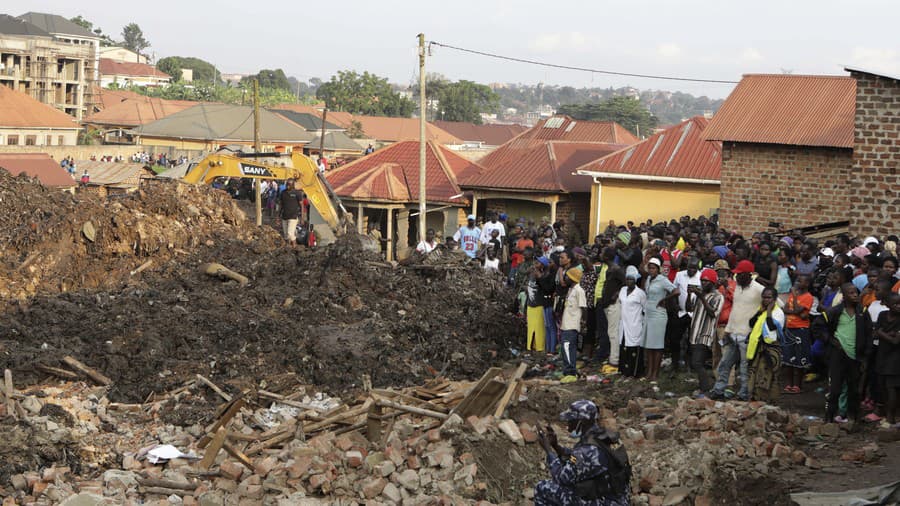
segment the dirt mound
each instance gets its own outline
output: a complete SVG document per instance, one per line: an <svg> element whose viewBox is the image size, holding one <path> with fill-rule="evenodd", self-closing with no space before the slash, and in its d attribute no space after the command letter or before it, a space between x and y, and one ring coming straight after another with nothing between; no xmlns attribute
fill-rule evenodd
<svg viewBox="0 0 900 506"><path fill-rule="evenodd" d="M0 368L9 367L24 381L40 381L35 364L57 366L64 355L72 355L114 379L110 400L141 401L151 392L167 390L195 373L207 374L237 389L279 373L294 372L303 380L337 391L360 385L367 375L375 386L417 383L439 371L457 377L477 377L519 331L507 310L512 297L500 282L476 267L439 271L424 271L390 266L365 249L356 236L346 236L330 246L313 251L285 249L273 229L253 227L225 193L176 183L156 184L131 196L110 200L82 200L49 191L29 181L2 174L0 187L15 186L1 195L0 214L21 214L21 226L7 228L0 275L13 299L0 315L9 331L0 337ZM219 262L251 279L245 288L204 275L198 269L204 262ZM130 272L147 260L154 260L146 271L132 276ZM94 226L93 242L83 230L86 221Z"/></svg>

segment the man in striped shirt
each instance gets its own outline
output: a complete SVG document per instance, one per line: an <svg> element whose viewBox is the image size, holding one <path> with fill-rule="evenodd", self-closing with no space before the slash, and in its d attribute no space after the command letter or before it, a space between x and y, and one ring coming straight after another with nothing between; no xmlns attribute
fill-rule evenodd
<svg viewBox="0 0 900 506"><path fill-rule="evenodd" d="M692 285L688 286L689 295L693 295L693 307L694 315L691 322L690 335L690 352L691 368L698 376L700 395L704 395L713 388L714 382L711 372L706 370L705 364L712 356L712 348L714 341L717 337L717 323L724 301L724 297L716 288L718 280L718 274L713 269L707 268L700 273L701 286L697 287Z"/></svg>

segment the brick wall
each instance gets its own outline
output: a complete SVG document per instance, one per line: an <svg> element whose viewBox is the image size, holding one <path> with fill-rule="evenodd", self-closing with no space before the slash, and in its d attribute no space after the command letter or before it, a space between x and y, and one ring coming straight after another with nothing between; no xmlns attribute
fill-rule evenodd
<svg viewBox="0 0 900 506"><path fill-rule="evenodd" d="M856 116L855 121L855 142L853 160L852 179L855 193L850 212L850 233L860 235L882 235L898 233L900 226L900 156L900 81L867 73L851 72L852 76L857 79Z"/></svg>
<svg viewBox="0 0 900 506"><path fill-rule="evenodd" d="M769 222L778 222L784 227L799 227L847 219L850 203L847 194L852 163L852 150L848 149L725 142L723 148L721 176L720 224L730 230L735 230L745 235L757 231L769 230Z"/></svg>

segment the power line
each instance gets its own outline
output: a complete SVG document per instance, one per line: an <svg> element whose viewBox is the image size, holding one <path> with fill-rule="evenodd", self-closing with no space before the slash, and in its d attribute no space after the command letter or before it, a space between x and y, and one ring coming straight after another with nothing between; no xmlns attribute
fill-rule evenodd
<svg viewBox="0 0 900 506"><path fill-rule="evenodd" d="M429 45L433 45L446 48L477 55L510 61L554 68L610 75L633 77L652 79L689 82L711 83L724 84L737 84L737 81L693 78L630 73L596 69L563 65L501 55L449 45L434 41L429 41Z"/></svg>

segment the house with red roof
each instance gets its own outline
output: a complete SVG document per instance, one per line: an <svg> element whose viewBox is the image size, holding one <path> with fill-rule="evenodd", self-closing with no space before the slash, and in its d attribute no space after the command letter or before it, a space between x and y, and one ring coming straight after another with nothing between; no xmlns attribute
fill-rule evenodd
<svg viewBox="0 0 900 506"><path fill-rule="evenodd" d="M624 225L628 220L643 221L649 219L665 222L673 217L688 215L694 216L715 214L719 206L719 195L721 160L721 143L703 140L703 132L709 121L700 115L671 126L637 143L579 167L574 172L592 182L591 193L589 237L599 235L609 221Z"/></svg>
<svg viewBox="0 0 900 506"><path fill-rule="evenodd" d="M849 76L745 74L704 131L703 139L722 143L722 155L719 224L727 229L747 234L757 231L799 228L824 224L846 222L853 202L854 186L850 177L854 161L854 137L856 116L857 80Z"/></svg>
<svg viewBox="0 0 900 506"><path fill-rule="evenodd" d="M80 128L75 119L62 111L39 101L24 93L0 85L0 146L41 146L76 145Z"/></svg>
<svg viewBox="0 0 900 506"><path fill-rule="evenodd" d="M168 84L171 80L171 76L159 70L155 66L144 63L119 61L111 58L99 58L100 85L105 88L112 84L117 84L121 86L158 86Z"/></svg>
<svg viewBox="0 0 900 506"><path fill-rule="evenodd" d="M45 186L68 191L74 190L76 182L52 157L45 153L0 153L0 169L5 170L14 176L25 175L39 180L41 184Z"/></svg>
<svg viewBox="0 0 900 506"><path fill-rule="evenodd" d="M475 215L485 216L488 211L507 213L512 220L521 217L537 221L543 218L555 223L558 216L574 221L583 232L589 226L591 179L574 174L577 168L635 143L638 139L617 123L574 120L569 116L559 115L545 119L497 148L478 162L485 170L461 180L461 187L472 192Z"/></svg>
<svg viewBox="0 0 900 506"><path fill-rule="evenodd" d="M356 222L361 234L375 227L386 240L386 255L387 259L404 258L419 241L416 224L419 205L419 141L400 141L326 173L327 179L348 210L356 213ZM460 156L436 142L428 141L426 145L426 180L427 226L447 238L458 229L469 203L459 185L460 180L477 174L483 170L481 166Z"/></svg>

